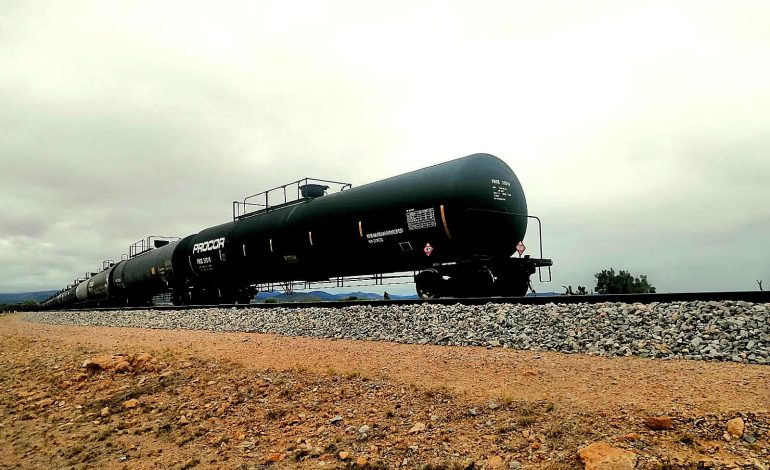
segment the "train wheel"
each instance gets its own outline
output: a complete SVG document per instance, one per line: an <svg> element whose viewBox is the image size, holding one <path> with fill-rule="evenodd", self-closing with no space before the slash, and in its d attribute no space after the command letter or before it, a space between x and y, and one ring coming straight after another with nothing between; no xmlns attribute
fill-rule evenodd
<svg viewBox="0 0 770 470"><path fill-rule="evenodd" d="M173 290L172 301L173 305L178 306L185 305L189 304L189 292L184 288L177 288Z"/></svg>
<svg viewBox="0 0 770 470"><path fill-rule="evenodd" d="M443 279L435 269L430 269L418 273L415 277L416 290L419 297L423 299L429 299L441 297L442 291Z"/></svg>
<svg viewBox="0 0 770 470"><path fill-rule="evenodd" d="M508 273L499 275L495 283L495 294L500 296L511 297L521 297L526 295L529 289L529 276L522 273Z"/></svg>
<svg viewBox="0 0 770 470"><path fill-rule="evenodd" d="M251 285L245 287L241 289L240 293L241 299L239 303L245 304L249 304L253 302L259 290L256 286Z"/></svg>
<svg viewBox="0 0 770 470"><path fill-rule="evenodd" d="M478 270L466 273L462 278L465 285L464 293L463 297L483 297L492 296L495 284L495 279L493 274L488 268L482 267L478 269Z"/></svg>
<svg viewBox="0 0 770 470"><path fill-rule="evenodd" d="M253 299L255 294L251 294L251 290L247 289L241 289L237 291L235 299L235 303L240 304L247 304L251 303L252 299Z"/></svg>

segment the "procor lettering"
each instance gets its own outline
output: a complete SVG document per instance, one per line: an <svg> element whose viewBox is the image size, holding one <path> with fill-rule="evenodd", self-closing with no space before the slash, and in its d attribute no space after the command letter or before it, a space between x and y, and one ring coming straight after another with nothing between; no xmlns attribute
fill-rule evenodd
<svg viewBox="0 0 770 470"><path fill-rule="evenodd" d="M221 237L223 238L214 239L199 243L194 244L192 251L193 254L214 250L217 250L223 248L225 243L225 237Z"/></svg>

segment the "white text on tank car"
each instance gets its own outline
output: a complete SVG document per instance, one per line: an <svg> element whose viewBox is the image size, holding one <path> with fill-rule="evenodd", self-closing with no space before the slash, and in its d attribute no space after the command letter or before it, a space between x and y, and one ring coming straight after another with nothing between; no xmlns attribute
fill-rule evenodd
<svg viewBox="0 0 770 470"><path fill-rule="evenodd" d="M192 253L194 254L223 248L225 241L225 237L221 237L223 238L214 239L199 243L197 243L193 246Z"/></svg>

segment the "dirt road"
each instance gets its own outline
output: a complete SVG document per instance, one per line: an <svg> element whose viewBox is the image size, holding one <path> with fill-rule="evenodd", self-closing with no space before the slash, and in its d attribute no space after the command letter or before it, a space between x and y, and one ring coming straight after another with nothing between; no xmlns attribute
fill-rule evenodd
<svg viewBox="0 0 770 470"><path fill-rule="evenodd" d="M319 468L584 468L576 452L592 442L606 442L632 459L638 468L745 465L765 469L770 461L770 367L729 363L615 358L542 352L286 337L259 334L58 326L31 323L16 315L0 317L0 408L3 414L0 423L0 468L102 467L117 468ZM746 429L740 435L727 433L727 422L739 417ZM668 429L651 430L651 417L673 418L661 421Z"/></svg>

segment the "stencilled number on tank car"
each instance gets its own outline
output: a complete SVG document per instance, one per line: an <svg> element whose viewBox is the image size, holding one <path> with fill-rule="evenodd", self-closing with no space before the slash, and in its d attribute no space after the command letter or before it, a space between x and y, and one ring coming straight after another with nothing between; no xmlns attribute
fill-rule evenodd
<svg viewBox="0 0 770 470"><path fill-rule="evenodd" d="M491 179L492 187L492 195L494 200L499 201L506 201L511 195L510 189L512 184L509 181L496 179Z"/></svg>
<svg viewBox="0 0 770 470"><path fill-rule="evenodd" d="M372 244L375 243L380 243L384 242L384 238L389 236L402 234L405 230L402 228L397 228L371 233L367 233L366 236L368 243Z"/></svg>
<svg viewBox="0 0 770 470"><path fill-rule="evenodd" d="M436 224L435 212L433 208L428 208L419 210L409 209L406 212L407 227L410 231L428 228L436 227L437 223Z"/></svg>
<svg viewBox="0 0 770 470"><path fill-rule="evenodd" d="M212 258L209 256L205 256L196 259L197 269L198 267L198 272L206 272L213 271L214 267L212 263Z"/></svg>

